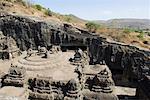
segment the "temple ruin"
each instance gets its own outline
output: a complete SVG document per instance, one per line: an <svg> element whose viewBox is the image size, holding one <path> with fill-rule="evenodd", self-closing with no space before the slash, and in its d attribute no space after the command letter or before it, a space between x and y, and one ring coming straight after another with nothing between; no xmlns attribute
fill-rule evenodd
<svg viewBox="0 0 150 100"><path fill-rule="evenodd" d="M149 100L150 96L150 83L150 54L149 50L145 50L134 46L107 40L106 38L98 36L83 29L78 28L66 23L57 24L51 23L47 23L43 21L36 20L29 18L19 16L0 13L0 22L3 24L0 24L0 60L11 62L8 67L9 69L4 73L0 74L0 98L13 97L5 92L11 90L10 94L13 89L17 91L20 89L20 94L14 94L15 98L24 98L19 100L84 100L123 100L127 99L132 100ZM118 89L117 86L124 87L132 87L136 89L136 94L134 95L123 94L113 92Z"/></svg>

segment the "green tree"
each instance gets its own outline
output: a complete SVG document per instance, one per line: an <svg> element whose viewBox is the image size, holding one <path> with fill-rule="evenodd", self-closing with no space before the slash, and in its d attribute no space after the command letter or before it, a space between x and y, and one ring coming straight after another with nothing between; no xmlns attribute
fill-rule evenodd
<svg viewBox="0 0 150 100"><path fill-rule="evenodd" d="M99 27L100 29L100 25L97 24L92 22L89 22L85 24L86 28L90 31L92 32L96 32L98 29Z"/></svg>

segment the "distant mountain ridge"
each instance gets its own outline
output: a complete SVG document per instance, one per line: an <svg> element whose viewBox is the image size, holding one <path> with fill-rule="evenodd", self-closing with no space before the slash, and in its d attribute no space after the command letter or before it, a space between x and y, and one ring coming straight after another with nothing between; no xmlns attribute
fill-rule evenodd
<svg viewBox="0 0 150 100"><path fill-rule="evenodd" d="M100 24L106 26L110 28L126 28L141 29L150 29L150 19L132 19L128 18L130 19L113 19L105 21L106 20L98 20L92 21L98 24Z"/></svg>

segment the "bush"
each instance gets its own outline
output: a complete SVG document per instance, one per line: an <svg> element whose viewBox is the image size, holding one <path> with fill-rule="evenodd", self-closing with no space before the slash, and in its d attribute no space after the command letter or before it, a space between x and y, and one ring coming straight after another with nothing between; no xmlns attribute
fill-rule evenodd
<svg viewBox="0 0 150 100"><path fill-rule="evenodd" d="M68 15L63 15L65 16L60 16L60 19L64 19L62 20L70 23L72 20L72 18Z"/></svg>
<svg viewBox="0 0 150 100"><path fill-rule="evenodd" d="M92 32L96 32L99 27L100 29L100 25L97 24L92 22L89 22L85 24L86 28L90 31Z"/></svg>
<svg viewBox="0 0 150 100"><path fill-rule="evenodd" d="M143 39L144 37L144 33L142 32L137 36L139 39Z"/></svg>
<svg viewBox="0 0 150 100"><path fill-rule="evenodd" d="M49 8L45 10L45 14L49 16L52 16L52 12Z"/></svg>
<svg viewBox="0 0 150 100"><path fill-rule="evenodd" d="M126 33L127 34L131 32L131 30L127 28L126 27L123 31L123 33Z"/></svg>
<svg viewBox="0 0 150 100"><path fill-rule="evenodd" d="M69 17L65 17L65 21L70 22L71 22L72 19Z"/></svg>
<svg viewBox="0 0 150 100"><path fill-rule="evenodd" d="M123 32L128 34L129 33L134 32L138 31L137 30L130 28L125 28L123 31Z"/></svg>
<svg viewBox="0 0 150 100"><path fill-rule="evenodd" d="M43 7L41 5L37 4L33 6L38 10L41 11Z"/></svg>

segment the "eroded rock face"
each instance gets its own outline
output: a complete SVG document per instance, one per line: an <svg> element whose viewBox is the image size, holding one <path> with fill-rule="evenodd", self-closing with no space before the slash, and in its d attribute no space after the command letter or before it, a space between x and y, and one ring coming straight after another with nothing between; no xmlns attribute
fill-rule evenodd
<svg viewBox="0 0 150 100"><path fill-rule="evenodd" d="M7 35L8 34L16 40L18 47L22 50L27 50L30 46L32 43L33 47L34 47L38 45L42 45L41 44L45 46L47 44L43 41L45 40L42 34L41 29L43 25L44 27L44 23L40 22L36 22L27 18L16 16L5 15L1 15L0 18L1 25L0 26L1 31L3 31L4 35Z"/></svg>
<svg viewBox="0 0 150 100"><path fill-rule="evenodd" d="M58 24L54 22L53 23L49 22L42 21L31 17L25 17L14 15L7 14L6 12L0 12L0 30L3 32L5 36L8 35L12 37L16 42L18 47L22 50L28 50L31 46L33 50L38 48L38 46L44 47L48 47L52 45L50 44L59 45L63 48L65 46L71 47L76 46L76 47L81 46L88 46L89 48L90 64L94 64L98 63L102 64L105 61L108 66L112 69L117 69L121 70L131 68L131 66L137 66L137 62L132 62L136 59L133 58L137 58L140 60L140 64L145 62L145 57L150 55L150 52L142 51L135 47L122 44L114 43L107 42L106 39L101 37L95 36L84 30L77 28L65 23L63 24Z"/></svg>
<svg viewBox="0 0 150 100"><path fill-rule="evenodd" d="M136 73L138 69L141 65L150 66L149 64L150 60L149 61L150 52L148 51L141 50L138 48L133 46L125 45L117 43L111 43L106 41L102 41L99 39L92 39L91 42L90 46L89 44L89 49L90 63L93 64L102 63L104 60L106 63L112 71L114 70L118 70L123 71L123 73L128 79L130 75L131 76L135 76L132 74L136 74ZM95 49L96 48L98 49Z"/></svg>
<svg viewBox="0 0 150 100"><path fill-rule="evenodd" d="M47 22L32 18L33 17L26 17L15 15L6 14L5 12L0 12L0 29L4 34L5 36L8 35L12 37L16 42L18 46L21 50L26 50L30 48L32 44L32 49L37 49L39 45L40 46L43 47L47 47L51 45L51 44L60 45L70 46L71 45L79 45L87 44L87 39L89 38L88 34L88 32L85 32L76 28L70 26L66 24L58 24L54 22L53 23L49 22ZM83 35L84 32L84 37ZM86 37L87 35L88 37ZM78 31L80 32L77 32Z"/></svg>

